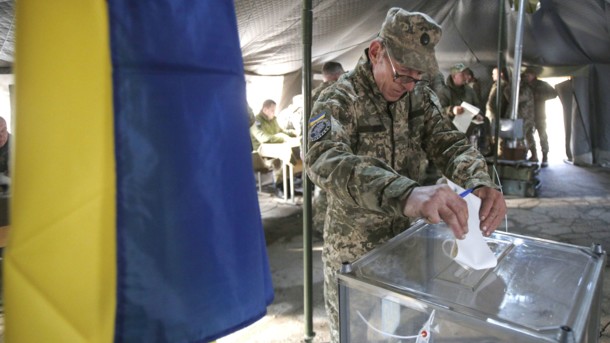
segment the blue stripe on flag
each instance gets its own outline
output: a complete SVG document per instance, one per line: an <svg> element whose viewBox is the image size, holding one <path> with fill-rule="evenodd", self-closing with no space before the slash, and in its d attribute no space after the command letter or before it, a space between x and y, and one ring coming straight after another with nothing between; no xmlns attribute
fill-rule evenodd
<svg viewBox="0 0 610 343"><path fill-rule="evenodd" d="M216 0L202 1L179 0L129 1L109 0L109 7L113 73L117 175L117 234L118 266L116 342L189 342L210 341L250 324L265 314L267 305L271 303L273 294L251 160L243 69L233 2Z"/></svg>

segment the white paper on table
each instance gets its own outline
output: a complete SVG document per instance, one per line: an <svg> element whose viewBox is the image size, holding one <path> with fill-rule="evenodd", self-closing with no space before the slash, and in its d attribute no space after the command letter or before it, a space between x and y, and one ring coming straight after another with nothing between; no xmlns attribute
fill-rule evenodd
<svg viewBox="0 0 610 343"><path fill-rule="evenodd" d="M480 223L479 214L481 203L481 199L471 193L464 197L468 205L468 232L462 240L454 240L457 247L457 253L454 260L464 266L477 270L492 268L497 265L497 258L487 244L480 229ZM449 180L447 180L450 187L460 195L465 190Z"/></svg>

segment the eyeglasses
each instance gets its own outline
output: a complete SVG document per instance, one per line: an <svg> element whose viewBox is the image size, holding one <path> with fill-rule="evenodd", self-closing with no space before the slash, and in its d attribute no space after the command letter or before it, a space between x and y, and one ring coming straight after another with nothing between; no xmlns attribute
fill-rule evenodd
<svg viewBox="0 0 610 343"><path fill-rule="evenodd" d="M390 55L389 49L386 44L386 52L392 69L393 75L393 80L398 82L403 85L411 83L423 85L426 85L428 82L428 80L422 79L417 79L407 75L402 75L397 73L392 61L392 57Z"/></svg>

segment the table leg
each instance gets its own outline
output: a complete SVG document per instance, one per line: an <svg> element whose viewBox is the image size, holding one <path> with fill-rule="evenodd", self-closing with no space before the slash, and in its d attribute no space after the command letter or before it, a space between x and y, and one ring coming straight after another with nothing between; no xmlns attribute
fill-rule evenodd
<svg viewBox="0 0 610 343"><path fill-rule="evenodd" d="M292 164L287 165L289 166L290 183L290 187L291 193L290 191L291 196L291 200L294 204L294 194L295 190L294 183L294 168Z"/></svg>
<svg viewBox="0 0 610 343"><path fill-rule="evenodd" d="M284 201L287 201L287 198L288 196L286 188L287 188L287 184L286 165L288 164L283 163L282 167L283 181L283 195Z"/></svg>

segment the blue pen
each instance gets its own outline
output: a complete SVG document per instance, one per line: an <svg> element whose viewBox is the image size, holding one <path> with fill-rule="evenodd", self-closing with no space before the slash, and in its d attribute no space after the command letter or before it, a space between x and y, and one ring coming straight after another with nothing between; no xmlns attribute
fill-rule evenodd
<svg viewBox="0 0 610 343"><path fill-rule="evenodd" d="M459 194L462 198L466 197L468 194L472 193L473 189L474 188L469 188L471 189L468 189Z"/></svg>

